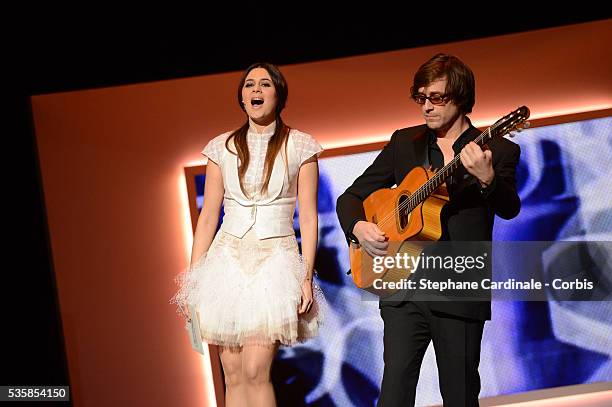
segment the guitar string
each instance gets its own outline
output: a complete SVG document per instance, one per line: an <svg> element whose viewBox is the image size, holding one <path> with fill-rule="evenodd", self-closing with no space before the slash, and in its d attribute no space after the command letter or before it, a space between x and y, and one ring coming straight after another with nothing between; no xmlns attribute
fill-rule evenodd
<svg viewBox="0 0 612 407"><path fill-rule="evenodd" d="M441 169L431 178L415 191L409 198L404 201L396 208L388 213L377 223L379 227L382 226L386 226L390 221L395 219L395 215L399 212L408 207L410 207L410 212L420 204L421 198L426 198L432 191L425 194L425 191L433 185L435 180L441 178L446 179L450 174L443 176L441 176L460 160L459 155L456 155L451 161ZM478 144L483 135L488 132L490 135L490 126L486 131L481 133L475 140Z"/></svg>
<svg viewBox="0 0 612 407"><path fill-rule="evenodd" d="M406 200L396 208L385 216L381 221L377 223L380 226L384 226L394 219L396 214L407 207L411 208L408 213L412 211L438 188L432 188L435 183L439 181L439 178L446 180L451 173L441 176L455 165L459 166L460 157L458 154L455 158L441 169L431 178L418 189ZM492 125L473 140L477 143L482 142L488 133L489 140L493 138L491 131L503 124L507 126L509 124L511 125L498 135L504 135L510 132L515 127L527 119L527 117L523 118L519 117L519 121L513 124L511 122L514 112L513 112ZM455 167L452 171L456 169Z"/></svg>
<svg viewBox="0 0 612 407"><path fill-rule="evenodd" d="M457 169L452 166L459 166L460 160L460 156L458 153L448 164L435 173L436 174L415 191L409 198L404 201L396 208L385 215L377 224L380 227L385 226L390 222L395 219L395 215L401 211L409 207L411 208L408 213L415 209L420 204L439 187L439 186L434 189L432 188L434 184L438 182L440 178L445 180L451 175L449 171L448 175L441 176L450 170L453 171ZM488 133L489 139L492 139L491 130L497 128L504 120L502 119L489 127L477 137L474 140L477 144L483 141Z"/></svg>
<svg viewBox="0 0 612 407"><path fill-rule="evenodd" d="M456 155L451 162L450 162L441 169L431 178L418 189L406 200L395 209L389 213L381 220L380 225L384 226L392 220L394 220L397 213L409 207L411 212L439 187L433 188L434 185L439 182L440 178L444 179L448 178L450 174L449 170L453 171L457 168L451 168L454 166L458 167L460 164L460 156ZM500 123L495 123L473 140L477 143L479 143L483 141L488 134L490 140L492 137L491 130L497 127ZM449 172L447 175L442 175L447 172Z"/></svg>

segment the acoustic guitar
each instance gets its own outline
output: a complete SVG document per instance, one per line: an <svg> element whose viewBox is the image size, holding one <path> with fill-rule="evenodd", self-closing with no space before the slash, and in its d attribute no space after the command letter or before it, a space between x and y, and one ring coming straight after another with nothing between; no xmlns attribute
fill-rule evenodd
<svg viewBox="0 0 612 407"><path fill-rule="evenodd" d="M375 191L362 202L367 222L374 223L385 232L389 242L386 258L399 256L419 256L428 242L439 240L442 233L440 215L443 207L450 201L445 182L461 165L460 157L458 153L454 159L436 172L417 166L407 174L400 184L392 188L385 188ZM415 270L411 269L411 262L402 263L402 267L386 267L381 258L376 261L360 245L351 243L349 250L352 277L356 286L384 298L396 292L402 281L410 279ZM526 106L522 106L500 119L480 134L474 141L481 147L486 146L491 139L504 136L514 130L519 131L529 126L528 120L530 112Z"/></svg>

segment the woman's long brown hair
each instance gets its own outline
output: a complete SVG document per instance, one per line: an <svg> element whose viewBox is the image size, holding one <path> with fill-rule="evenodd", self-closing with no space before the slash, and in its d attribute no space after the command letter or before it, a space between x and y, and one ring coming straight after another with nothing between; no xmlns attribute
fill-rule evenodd
<svg viewBox="0 0 612 407"><path fill-rule="evenodd" d="M277 98L277 103L275 111L276 120L276 126L275 131L268 144L263 172L264 172L264 179L261 191L262 194L267 191L274 163L277 155L280 151L281 147L286 144L290 129L283 121L280 115L285 106L288 94L288 89L286 81L279 69L275 65L268 63L256 63L249 66L244 73L240 81L238 88L238 102L242 110L246 112L245 108L242 102L242 89L250 71L256 68L263 68L268 72L274 85ZM247 116L247 121L238 129L233 132L227 139L225 145L230 153L237 154L239 161L238 171L240 186L243 193L247 195L243 184L245 175L249 165L250 157L247 141L247 134L249 127L249 121ZM233 138L236 151L235 153L228 147L229 143Z"/></svg>

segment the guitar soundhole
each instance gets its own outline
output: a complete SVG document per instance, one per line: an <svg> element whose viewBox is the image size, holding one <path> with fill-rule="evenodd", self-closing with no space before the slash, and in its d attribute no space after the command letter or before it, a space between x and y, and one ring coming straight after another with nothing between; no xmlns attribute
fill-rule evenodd
<svg viewBox="0 0 612 407"><path fill-rule="evenodd" d="M404 203L409 199L409 195L403 194L399 197L398 203L399 215L399 221L400 229L403 229L402 230L406 228L409 222L409 213L406 209L407 203Z"/></svg>

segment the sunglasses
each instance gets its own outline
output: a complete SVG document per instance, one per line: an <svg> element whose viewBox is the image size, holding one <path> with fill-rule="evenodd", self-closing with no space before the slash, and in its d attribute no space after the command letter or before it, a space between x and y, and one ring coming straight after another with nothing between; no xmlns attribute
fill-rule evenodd
<svg viewBox="0 0 612 407"><path fill-rule="evenodd" d="M412 94L412 98L417 104L421 105L425 104L426 100L428 100L434 105L443 105L447 103L450 99L449 95L441 94L432 94L431 96L427 96L419 93L420 94Z"/></svg>

